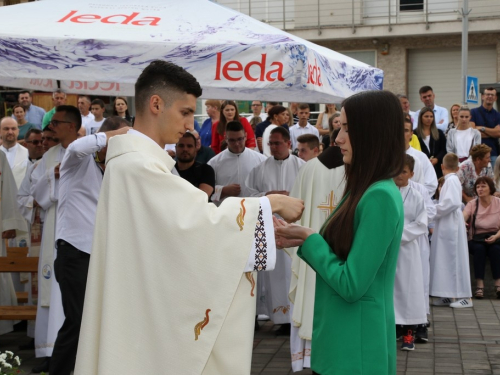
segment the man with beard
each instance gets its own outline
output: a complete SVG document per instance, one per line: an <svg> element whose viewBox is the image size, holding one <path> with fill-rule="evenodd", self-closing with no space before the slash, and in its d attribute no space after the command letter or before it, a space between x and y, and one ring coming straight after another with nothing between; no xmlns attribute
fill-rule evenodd
<svg viewBox="0 0 500 375"><path fill-rule="evenodd" d="M194 186L203 191L210 197L214 191L215 185L215 174L213 168L206 164L201 164L195 161L197 152L196 145L197 140L194 135L187 131L179 140L176 146L177 156L177 161L175 167L181 177L189 182Z"/></svg>

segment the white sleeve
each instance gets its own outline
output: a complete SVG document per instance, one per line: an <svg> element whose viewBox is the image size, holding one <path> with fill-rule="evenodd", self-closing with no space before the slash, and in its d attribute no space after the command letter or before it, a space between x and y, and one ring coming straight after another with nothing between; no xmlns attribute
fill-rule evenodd
<svg viewBox="0 0 500 375"><path fill-rule="evenodd" d="M250 196L255 197L260 197L265 196L266 192L260 191L261 173L260 168L259 168L262 164L259 165L255 167L254 167L247 177L245 181L245 184L248 190Z"/></svg>
<svg viewBox="0 0 500 375"><path fill-rule="evenodd" d="M420 196L418 197L414 197L411 202L413 205L413 210L415 214L415 219L411 222L404 225L401 243L403 245L414 240L428 232L427 223L428 225L427 214L425 208L424 201L419 192L413 191ZM408 207L404 207L405 211Z"/></svg>
<svg viewBox="0 0 500 375"><path fill-rule="evenodd" d="M29 168L19 188L17 195L17 199L18 207L22 216L31 224L33 217L33 198L30 194L31 186L31 175L33 171L33 168Z"/></svg>
<svg viewBox="0 0 500 375"><path fill-rule="evenodd" d="M54 172L54 168L46 169L44 160L42 158L42 161L39 165L34 171L32 175L32 179L31 194L36 201L44 210L48 210L57 200L57 191L58 189L56 185L58 181L55 179Z"/></svg>
<svg viewBox="0 0 500 375"><path fill-rule="evenodd" d="M276 258L276 247L272 211L270 203L267 197L260 197L260 205L259 214L255 229L254 243L247 262L244 272L259 271L270 271L275 268Z"/></svg>
<svg viewBox="0 0 500 375"><path fill-rule="evenodd" d="M440 200L436 207L436 214L435 219L438 219L450 214L458 209L462 207L462 190L458 180L455 184L454 181L446 181L442 188L440 195Z"/></svg>

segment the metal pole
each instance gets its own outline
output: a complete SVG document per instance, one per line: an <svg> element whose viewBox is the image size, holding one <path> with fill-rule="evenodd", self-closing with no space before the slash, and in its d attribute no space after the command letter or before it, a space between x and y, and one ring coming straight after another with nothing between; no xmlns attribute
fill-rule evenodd
<svg viewBox="0 0 500 375"><path fill-rule="evenodd" d="M286 28L285 13L285 0L283 0L283 30L287 29Z"/></svg>
<svg viewBox="0 0 500 375"><path fill-rule="evenodd" d="M354 0L352 0L352 33L354 34L356 32L355 23L355 17L354 13L355 11L355 7Z"/></svg>
<svg viewBox="0 0 500 375"><path fill-rule="evenodd" d="M391 20L391 1L389 0L388 3L388 19L389 27L389 31L392 31Z"/></svg>
<svg viewBox="0 0 500 375"><path fill-rule="evenodd" d="M253 0L249 0L249 14L247 15L251 16L251 1Z"/></svg>
<svg viewBox="0 0 500 375"><path fill-rule="evenodd" d="M317 3L317 11L318 15L317 13L318 21L318 35L321 35L322 31L321 31L320 14L320 0L318 0Z"/></svg>
<svg viewBox="0 0 500 375"><path fill-rule="evenodd" d="M468 0L463 0L463 7L461 11L462 17L462 56L461 54L462 60L462 86L462 101L465 105L466 101L466 80L468 68L468 16L470 12L468 8Z"/></svg>
<svg viewBox="0 0 500 375"><path fill-rule="evenodd" d="M426 6L425 12L426 26L426 30L428 30L430 28L428 20L429 11L428 10L428 0L426 0L425 8Z"/></svg>

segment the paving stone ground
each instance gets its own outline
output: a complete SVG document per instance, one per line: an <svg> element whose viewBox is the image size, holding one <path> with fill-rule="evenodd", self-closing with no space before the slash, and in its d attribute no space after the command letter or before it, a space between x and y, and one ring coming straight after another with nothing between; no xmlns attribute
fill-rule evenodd
<svg viewBox="0 0 500 375"><path fill-rule="evenodd" d="M474 307L465 309L454 309L446 307L431 307L431 319L432 325L429 329L429 342L425 344L416 344L416 351L410 352L398 351L397 368L397 375L417 375L421 374L450 375L468 375L483 374L500 375L500 300L492 299L474 300ZM262 328L255 333L251 375L287 375L292 374L290 363L290 350L288 337L276 336L276 331L280 326L273 326L271 322L260 322ZM14 332L0 336L0 351L12 350L23 359L22 369L26 375L30 375L32 367L41 361L35 358L33 350L17 351L18 345L28 341L25 332ZM309 369L293 374L298 375L308 375L312 374ZM158 375L172 375L167 372ZM237 374L220 374L224 375L239 375Z"/></svg>

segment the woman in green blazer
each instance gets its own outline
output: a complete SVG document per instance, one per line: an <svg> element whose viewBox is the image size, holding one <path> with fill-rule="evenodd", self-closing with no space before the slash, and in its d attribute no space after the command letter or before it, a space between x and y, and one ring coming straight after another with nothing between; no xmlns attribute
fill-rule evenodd
<svg viewBox="0 0 500 375"><path fill-rule="evenodd" d="M316 271L316 290L311 354L312 368L316 375L388 375L396 374L396 345L393 294L396 267L403 227L403 206L401 196L392 179L401 172L405 155L404 140L403 112L396 96L387 91L369 91L352 96L344 101L341 113L341 130L335 142L341 149L346 167L346 186L343 198L336 209L325 223L319 234L310 229L276 220L277 239L279 247L301 244L298 255Z"/></svg>

